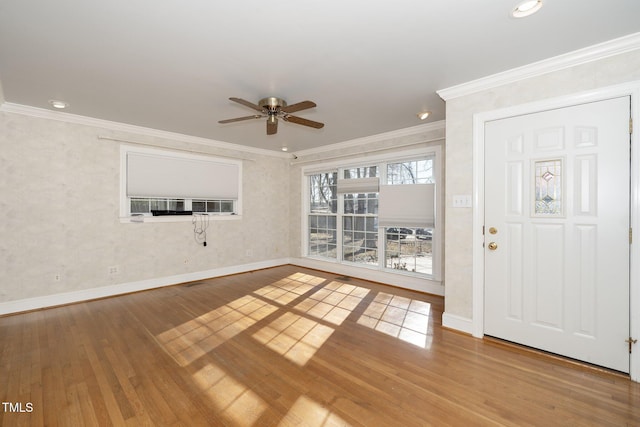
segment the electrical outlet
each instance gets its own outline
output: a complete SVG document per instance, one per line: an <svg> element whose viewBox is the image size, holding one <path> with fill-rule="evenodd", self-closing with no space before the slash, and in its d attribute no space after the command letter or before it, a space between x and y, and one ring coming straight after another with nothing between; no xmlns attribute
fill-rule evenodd
<svg viewBox="0 0 640 427"><path fill-rule="evenodd" d="M108 267L108 274L111 275L117 275L119 272L119 268L116 264L116 266L112 266Z"/></svg>
<svg viewBox="0 0 640 427"><path fill-rule="evenodd" d="M55 282L60 282L62 277L62 274L60 273L56 273L53 278Z"/></svg>

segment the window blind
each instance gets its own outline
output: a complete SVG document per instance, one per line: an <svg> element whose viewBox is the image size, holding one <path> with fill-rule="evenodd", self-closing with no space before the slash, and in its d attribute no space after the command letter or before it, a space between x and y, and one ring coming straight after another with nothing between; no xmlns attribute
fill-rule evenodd
<svg viewBox="0 0 640 427"><path fill-rule="evenodd" d="M374 193L379 191L379 177L371 177L369 178L339 179L337 185L337 192L341 194L350 193Z"/></svg>
<svg viewBox="0 0 640 427"><path fill-rule="evenodd" d="M386 185L380 186L379 197L379 225L383 227L402 227L433 228L435 224L435 184L413 184L409 185Z"/></svg>
<svg viewBox="0 0 640 427"><path fill-rule="evenodd" d="M165 156L142 153L131 153L127 154L127 196L132 197L225 199L237 200L239 192L239 165L211 160Z"/></svg>

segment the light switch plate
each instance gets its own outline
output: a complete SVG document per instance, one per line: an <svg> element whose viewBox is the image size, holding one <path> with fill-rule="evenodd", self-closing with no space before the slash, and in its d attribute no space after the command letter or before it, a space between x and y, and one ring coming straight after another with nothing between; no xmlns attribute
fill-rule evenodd
<svg viewBox="0 0 640 427"><path fill-rule="evenodd" d="M472 207L472 196L470 195L454 195L453 198L453 207L456 208L468 208Z"/></svg>

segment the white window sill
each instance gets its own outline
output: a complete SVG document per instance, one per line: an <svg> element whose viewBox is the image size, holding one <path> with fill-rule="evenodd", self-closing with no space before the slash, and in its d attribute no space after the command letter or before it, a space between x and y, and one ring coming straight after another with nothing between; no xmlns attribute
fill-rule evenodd
<svg viewBox="0 0 640 427"><path fill-rule="evenodd" d="M194 215L167 215L165 216L134 216L120 217L119 219L120 223L161 223L184 222L192 222ZM242 215L209 215L208 217L210 221L225 220L238 220L242 219Z"/></svg>
<svg viewBox="0 0 640 427"><path fill-rule="evenodd" d="M420 273L404 270L387 268L376 265L342 260L344 261L338 261L337 259L311 255L303 255L303 258L311 259L312 260L335 264L342 265L348 268L355 267L355 268L364 269L377 273L404 276L414 278L420 280L426 280L434 284L442 285L441 281L436 279L433 274Z"/></svg>
<svg viewBox="0 0 640 427"><path fill-rule="evenodd" d="M348 276L381 283L393 286L437 295L444 296L444 283L440 280L434 278L424 277L417 277L417 274L409 272L377 269L373 266L366 266L348 262L338 262L334 259L311 256L302 256L304 257L293 259L293 264Z"/></svg>

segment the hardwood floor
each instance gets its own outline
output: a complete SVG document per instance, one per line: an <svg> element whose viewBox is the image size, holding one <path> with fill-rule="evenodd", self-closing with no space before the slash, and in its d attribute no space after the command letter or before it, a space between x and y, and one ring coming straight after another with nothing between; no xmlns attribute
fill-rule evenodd
<svg viewBox="0 0 640 427"><path fill-rule="evenodd" d="M440 322L444 303L441 298L292 266L287 266L0 318L0 426L269 426L274 425L335 426L485 426L640 426L640 385L620 375L583 368L564 361L442 329Z"/></svg>

